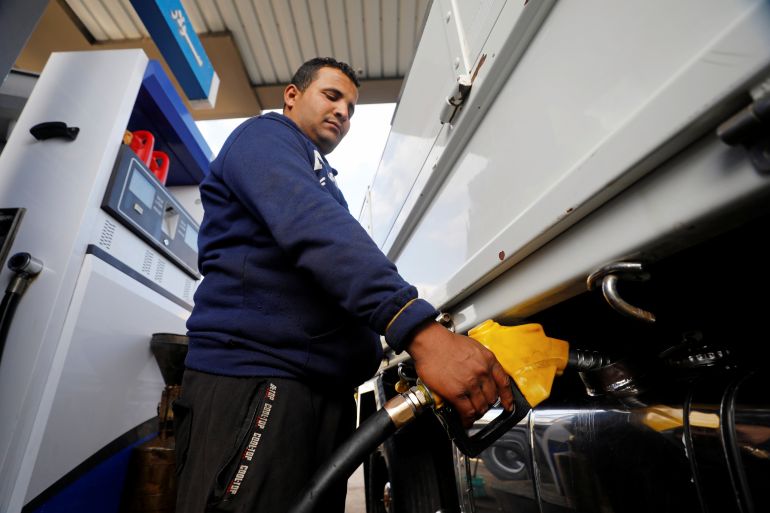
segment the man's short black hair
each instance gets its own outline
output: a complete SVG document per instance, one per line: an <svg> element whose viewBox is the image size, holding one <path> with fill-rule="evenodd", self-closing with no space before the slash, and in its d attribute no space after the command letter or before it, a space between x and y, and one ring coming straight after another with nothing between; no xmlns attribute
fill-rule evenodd
<svg viewBox="0 0 770 513"><path fill-rule="evenodd" d="M306 62L300 66L292 78L290 83L296 86L301 91L305 91L312 81L316 78L317 72L320 68L329 67L337 69L344 73L359 89L360 83L354 70L346 63L338 61L330 57L317 57Z"/></svg>

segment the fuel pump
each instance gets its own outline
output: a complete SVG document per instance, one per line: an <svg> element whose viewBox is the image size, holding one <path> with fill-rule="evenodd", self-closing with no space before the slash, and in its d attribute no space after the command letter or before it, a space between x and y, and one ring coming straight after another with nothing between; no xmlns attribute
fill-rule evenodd
<svg viewBox="0 0 770 513"><path fill-rule="evenodd" d="M472 435L468 435L454 409L440 397L432 392L418 379L417 384L386 402L380 410L363 422L347 443L339 447L332 456L329 463L318 470L290 513L311 513L316 501L328 487L339 479L349 477L367 455L390 436L426 410L434 412L459 450L471 457L478 455L524 418L536 406L549 397L554 379L562 374L568 366L577 370L587 370L607 364L607 360L596 353L570 348L566 341L548 337L539 323L514 326L503 326L491 320L487 320L469 331L468 335L492 351L510 377L515 407L510 411L504 411L482 429Z"/></svg>

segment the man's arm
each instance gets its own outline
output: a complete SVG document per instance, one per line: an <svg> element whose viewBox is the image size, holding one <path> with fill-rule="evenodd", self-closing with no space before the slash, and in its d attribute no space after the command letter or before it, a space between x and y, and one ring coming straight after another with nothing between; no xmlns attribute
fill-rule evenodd
<svg viewBox="0 0 770 513"><path fill-rule="evenodd" d="M260 120L250 125L233 144L239 151L227 153L222 176L244 206L267 224L276 242L293 261L294 265L308 272L338 304L380 333L395 351L406 350L415 361L418 374L429 387L456 407L466 424L483 414L499 395L507 407L512 407L512 396L507 384L507 377L491 352L472 339L454 334L432 321L437 314L432 305L417 297L417 291L399 275L395 265L384 255L357 221L320 185L308 162L303 160L304 149L292 132L275 121Z"/></svg>
<svg viewBox="0 0 770 513"><path fill-rule="evenodd" d="M436 393L454 406L466 427L470 427L474 420L484 414L499 396L504 407L510 411L513 406L513 397L510 387L510 379L492 352L474 339L453 333L436 322L429 322L419 329L406 349L414 361L418 375L431 391Z"/></svg>

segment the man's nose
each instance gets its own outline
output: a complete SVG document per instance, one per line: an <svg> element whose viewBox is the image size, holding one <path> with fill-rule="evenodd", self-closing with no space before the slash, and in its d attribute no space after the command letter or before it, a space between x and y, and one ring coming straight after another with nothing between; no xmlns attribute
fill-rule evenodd
<svg viewBox="0 0 770 513"><path fill-rule="evenodd" d="M347 104L339 102L336 102L334 110L334 115L342 122L347 121L348 117L349 117Z"/></svg>

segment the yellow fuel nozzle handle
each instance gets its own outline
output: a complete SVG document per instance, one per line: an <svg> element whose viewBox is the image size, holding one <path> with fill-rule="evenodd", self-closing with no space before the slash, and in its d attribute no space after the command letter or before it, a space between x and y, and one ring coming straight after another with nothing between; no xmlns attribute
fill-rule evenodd
<svg viewBox="0 0 770 513"><path fill-rule="evenodd" d="M469 335L492 351L505 370L514 380L509 384L514 398L513 410L504 411L472 435L465 430L456 411L437 394L433 393L418 379L417 384L410 388L407 379L399 371L400 379L396 386L399 395L389 400L383 406L396 429L414 420L419 413L427 409L432 409L446 429L458 449L469 457L477 456L527 416L531 409L549 396L554 377L562 374L568 363L569 349L567 342L547 337L539 323L508 327L504 327L493 321L489 320L470 330Z"/></svg>
<svg viewBox="0 0 770 513"><path fill-rule="evenodd" d="M533 323L515 326L502 326L493 320L487 320L469 331L468 335L492 351L506 372L511 376L529 404L533 407L549 397L554 378L561 375L566 367L569 359L569 344L565 341L549 337L545 333L541 325Z"/></svg>
<svg viewBox="0 0 770 513"><path fill-rule="evenodd" d="M512 377L519 391L533 407L549 397L554 378L562 374L568 364L569 358L569 344L565 341L547 336L540 324L532 323L514 326L503 326L492 320L486 320L469 331L468 335L492 351L508 375ZM402 377L396 385L396 392L405 393L411 385ZM431 391L434 402L434 408L440 409L444 403L441 397Z"/></svg>
<svg viewBox="0 0 770 513"><path fill-rule="evenodd" d="M554 377L562 374L567 365L569 357L569 346L566 341L547 337L539 324L530 324L508 327L504 327L493 321L489 320L470 330L469 336L478 341L493 352L505 371L512 377L511 388L514 399L514 408L510 411L502 411L498 416L472 435L468 434L451 406L442 402L441 398L433 394L434 410L459 450L470 457L478 455L527 416L533 407L549 397Z"/></svg>

